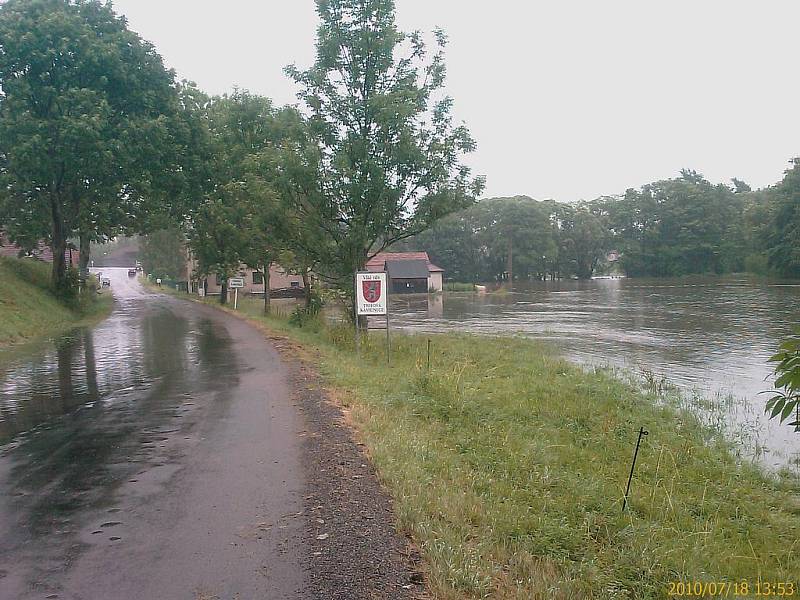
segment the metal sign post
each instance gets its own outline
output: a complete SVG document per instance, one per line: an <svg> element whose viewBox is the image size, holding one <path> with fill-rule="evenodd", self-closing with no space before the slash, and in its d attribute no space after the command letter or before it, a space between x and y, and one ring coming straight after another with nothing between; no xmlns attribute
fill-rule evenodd
<svg viewBox="0 0 800 600"><path fill-rule="evenodd" d="M639 433L634 453L630 472L624 497L622 509L624 511L627 505L632 480L640 446L643 436L646 436L650 433L641 426Z"/></svg>
<svg viewBox="0 0 800 600"><path fill-rule="evenodd" d="M238 304L238 289L244 288L244 278L228 278L228 287L234 290L234 310L237 310Z"/></svg>
<svg viewBox="0 0 800 600"><path fill-rule="evenodd" d="M387 301L386 322L386 350L387 366L390 365L390 335L389 316L388 303ZM387 296L388 299L388 293Z"/></svg>
<svg viewBox="0 0 800 600"><path fill-rule="evenodd" d="M390 361L390 340L388 298L388 277L386 272L357 272L355 276L355 291L356 347L359 348L359 336L358 317L363 316L386 316L386 341L387 365Z"/></svg>

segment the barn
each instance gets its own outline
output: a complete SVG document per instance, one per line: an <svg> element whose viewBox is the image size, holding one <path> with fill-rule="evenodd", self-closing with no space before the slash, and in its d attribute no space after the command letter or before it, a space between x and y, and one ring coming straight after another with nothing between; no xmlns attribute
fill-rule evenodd
<svg viewBox="0 0 800 600"><path fill-rule="evenodd" d="M426 293L430 291L437 292L442 291L444 270L431 262L426 252L402 252L392 253L379 253L367 262L366 267L368 271L377 272L384 271L388 273L389 287L392 293Z"/></svg>

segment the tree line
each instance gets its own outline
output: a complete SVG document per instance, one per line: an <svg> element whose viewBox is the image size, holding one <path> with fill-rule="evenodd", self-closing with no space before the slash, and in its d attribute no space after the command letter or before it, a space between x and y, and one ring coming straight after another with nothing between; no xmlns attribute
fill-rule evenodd
<svg viewBox="0 0 800 600"><path fill-rule="evenodd" d="M513 279L538 280L576 277L583 280L611 270L631 276L673 276L743 272L800 279L800 160L794 159L780 184L755 192L744 182L735 178L730 185L712 183L693 170L683 170L678 177L651 183L618 196L602 197L589 202L561 203L550 200L539 201L525 196L487 199L442 219L432 229L406 242L406 249L423 250L456 281L475 282Z"/></svg>
<svg viewBox="0 0 800 600"><path fill-rule="evenodd" d="M154 47L129 29L108 3L98 0L8 0L0 6L0 230L24 248L44 238L53 248L52 286L62 294L74 293L63 256L70 241L80 246L80 272L85 275L92 243L132 234L150 234L149 244L164 248L184 236L196 264L195 277L216 274L223 283L244 264L268 275L273 261L306 276L310 271L347 291L354 272L363 269L369 257L430 227L437 219L472 204L484 185L460 160L476 146L466 127L452 121L453 100L444 93L446 35L436 30L430 40L420 33L397 30L393 0L318 0L317 59L309 69L287 66L286 74L300 89L298 106L275 106L269 98L243 90L212 97L166 68Z"/></svg>

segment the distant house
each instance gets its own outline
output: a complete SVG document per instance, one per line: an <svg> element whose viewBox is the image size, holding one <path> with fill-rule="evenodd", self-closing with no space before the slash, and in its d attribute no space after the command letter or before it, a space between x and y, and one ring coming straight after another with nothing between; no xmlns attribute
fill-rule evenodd
<svg viewBox="0 0 800 600"><path fill-rule="evenodd" d="M270 265L270 292L281 292L287 296L300 296L303 291L303 280L301 275L294 275L286 271L277 264ZM242 265L235 277L240 277L244 279L243 293L264 295L264 277L260 271ZM216 275L196 278L192 282L192 292L204 295L220 295L222 288L222 282L220 277ZM188 272L192 273L196 265L190 262Z"/></svg>
<svg viewBox="0 0 800 600"><path fill-rule="evenodd" d="M390 290L394 293L426 293L430 291L442 291L444 270L431 262L426 252L405 252L391 253L387 252L378 254L367 262L366 269L373 272L386 271L388 275Z"/></svg>
<svg viewBox="0 0 800 600"><path fill-rule="evenodd" d="M30 257L45 262L52 263L53 259L52 249L42 241L38 242L36 247L29 252L24 251L20 246L12 243L4 236L0 233L0 256L13 257L11 258L24 257ZM78 268L79 264L79 253L72 244L68 244L65 253L66 266Z"/></svg>

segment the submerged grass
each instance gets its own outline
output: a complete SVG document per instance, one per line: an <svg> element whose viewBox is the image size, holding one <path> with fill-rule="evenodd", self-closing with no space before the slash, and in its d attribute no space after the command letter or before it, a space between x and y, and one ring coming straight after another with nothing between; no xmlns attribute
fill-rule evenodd
<svg viewBox="0 0 800 600"><path fill-rule="evenodd" d="M61 332L73 326L100 318L110 311L113 301L110 293L94 296L90 302L83 302L73 307L69 307L61 302L51 293L49 285L49 265L32 259L17 259L0 257L0 349L41 336Z"/></svg>
<svg viewBox="0 0 800 600"><path fill-rule="evenodd" d="M386 365L382 336L371 336L356 355L350 330L343 326L290 327L284 319L262 317L260 304L245 300L240 307L245 314L313 349L321 373L344 406L396 502L398 526L418 544L426 560L431 591L436 598L666 598L670 582L748 582L752 591L757 581L792 582L799 594L800 486L795 478L768 476L752 466L737 464L726 443L689 413L657 402L657 396L601 370L586 373L535 341L454 334L426 336L393 335L391 367ZM640 451L627 511L620 508L639 426L650 430ZM432 340L431 366L428 370L426 340Z"/></svg>

